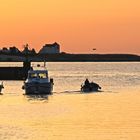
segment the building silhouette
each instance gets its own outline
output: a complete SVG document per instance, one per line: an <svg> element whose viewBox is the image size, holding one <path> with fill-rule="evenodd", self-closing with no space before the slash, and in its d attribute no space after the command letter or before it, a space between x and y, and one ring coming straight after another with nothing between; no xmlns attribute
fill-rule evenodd
<svg viewBox="0 0 140 140"><path fill-rule="evenodd" d="M41 49L39 52L39 54L56 54L60 53L60 45L59 44L55 42L56 43L50 44L45 44Z"/></svg>

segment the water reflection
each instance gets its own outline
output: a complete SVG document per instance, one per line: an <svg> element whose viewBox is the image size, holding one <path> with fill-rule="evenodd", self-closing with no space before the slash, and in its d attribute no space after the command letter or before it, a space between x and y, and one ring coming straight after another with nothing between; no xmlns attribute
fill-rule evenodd
<svg viewBox="0 0 140 140"><path fill-rule="evenodd" d="M44 94L40 95L36 95L32 94L33 95L24 95L28 101L41 101L48 102L49 98L50 95L46 95Z"/></svg>

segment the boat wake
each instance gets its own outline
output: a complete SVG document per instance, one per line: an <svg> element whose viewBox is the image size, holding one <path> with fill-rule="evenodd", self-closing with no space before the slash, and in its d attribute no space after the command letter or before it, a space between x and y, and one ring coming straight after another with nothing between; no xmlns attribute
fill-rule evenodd
<svg viewBox="0 0 140 140"><path fill-rule="evenodd" d="M67 91L55 92L52 93L56 94L91 94L103 92L105 91L97 91L87 92L83 92L80 90L75 90L73 91Z"/></svg>
<svg viewBox="0 0 140 140"><path fill-rule="evenodd" d="M75 91L58 91L52 93L54 94L70 94L81 93L81 91L79 90Z"/></svg>

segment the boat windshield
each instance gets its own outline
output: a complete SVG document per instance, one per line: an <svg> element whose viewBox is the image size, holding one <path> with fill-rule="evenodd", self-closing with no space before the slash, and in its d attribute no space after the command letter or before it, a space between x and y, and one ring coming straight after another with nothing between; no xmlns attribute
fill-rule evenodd
<svg viewBox="0 0 140 140"><path fill-rule="evenodd" d="M48 74L46 73L30 73L29 76L29 78L39 78L43 79L48 78Z"/></svg>
<svg viewBox="0 0 140 140"><path fill-rule="evenodd" d="M40 73L38 74L39 78L44 78L42 79L47 78L48 78L48 77L47 73Z"/></svg>

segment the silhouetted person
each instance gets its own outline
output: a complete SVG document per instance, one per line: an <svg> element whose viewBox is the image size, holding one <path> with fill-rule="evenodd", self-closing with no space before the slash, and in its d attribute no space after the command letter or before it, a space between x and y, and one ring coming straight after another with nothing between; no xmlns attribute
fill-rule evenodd
<svg viewBox="0 0 140 140"><path fill-rule="evenodd" d="M90 83L88 79L86 79L85 82L85 86L88 87L89 87Z"/></svg>

